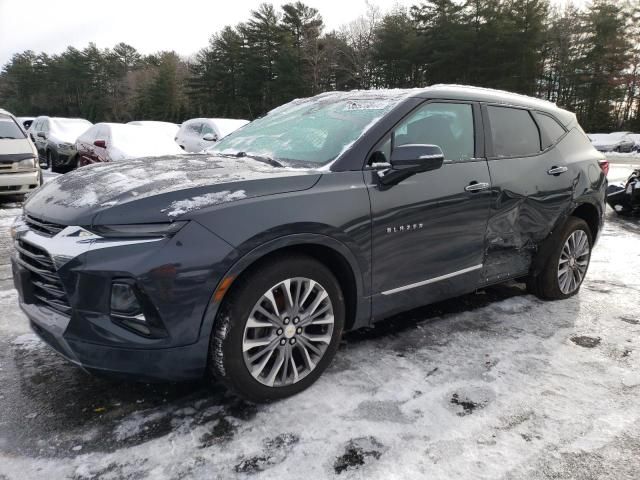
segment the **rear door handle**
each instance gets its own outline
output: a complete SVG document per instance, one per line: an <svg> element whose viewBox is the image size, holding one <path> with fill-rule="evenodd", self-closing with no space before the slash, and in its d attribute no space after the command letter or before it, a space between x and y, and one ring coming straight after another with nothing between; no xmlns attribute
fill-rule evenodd
<svg viewBox="0 0 640 480"><path fill-rule="evenodd" d="M547 170L547 174L557 176L568 171L568 168L563 166L561 167L557 167L555 166Z"/></svg>
<svg viewBox="0 0 640 480"><path fill-rule="evenodd" d="M479 183L474 181L469 184L469 185L465 187L465 191L470 192L476 192L489 189L491 184L487 183Z"/></svg>

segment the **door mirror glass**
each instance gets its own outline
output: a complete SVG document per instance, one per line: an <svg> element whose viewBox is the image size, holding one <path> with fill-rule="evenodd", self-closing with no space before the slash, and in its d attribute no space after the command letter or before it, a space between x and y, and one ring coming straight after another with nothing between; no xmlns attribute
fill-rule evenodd
<svg viewBox="0 0 640 480"><path fill-rule="evenodd" d="M206 133L202 138L203 140L208 141L215 141L217 140L216 136L212 133Z"/></svg>
<svg viewBox="0 0 640 480"><path fill-rule="evenodd" d="M41 138L46 139L46 137L45 133L41 131L42 132L37 132L37 137Z"/></svg>
<svg viewBox="0 0 640 480"><path fill-rule="evenodd" d="M95 140L93 143L94 146L101 148L106 148L106 144L105 140Z"/></svg>

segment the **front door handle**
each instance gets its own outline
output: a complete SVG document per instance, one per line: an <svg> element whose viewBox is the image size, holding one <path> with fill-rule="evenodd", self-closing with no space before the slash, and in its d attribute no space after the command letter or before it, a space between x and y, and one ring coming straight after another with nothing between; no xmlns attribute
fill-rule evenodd
<svg viewBox="0 0 640 480"><path fill-rule="evenodd" d="M548 170L547 169L547 174L550 175L559 176L559 175L568 171L568 168L563 166L561 167L553 166L553 167Z"/></svg>
<svg viewBox="0 0 640 480"><path fill-rule="evenodd" d="M469 184L469 185L465 187L465 191L470 192L476 192L489 189L491 184L487 183L479 183L474 181Z"/></svg>

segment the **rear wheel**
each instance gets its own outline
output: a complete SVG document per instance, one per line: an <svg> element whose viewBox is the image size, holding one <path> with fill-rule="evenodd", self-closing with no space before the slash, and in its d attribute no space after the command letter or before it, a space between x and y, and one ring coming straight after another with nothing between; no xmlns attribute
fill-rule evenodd
<svg viewBox="0 0 640 480"><path fill-rule="evenodd" d="M343 296L337 279L323 264L305 256L292 256L278 259L259 266L240 279L223 303L217 317L211 348L210 367L215 377L242 397L252 401L268 401L296 394L314 383L331 361L337 350L343 329L345 312Z"/></svg>
<svg viewBox="0 0 640 480"><path fill-rule="evenodd" d="M564 299L576 294L580 288L588 269L593 240L589 227L584 220L571 216L562 229L554 239L555 243L551 249L541 271L538 275L529 277L527 285L529 291L543 299Z"/></svg>

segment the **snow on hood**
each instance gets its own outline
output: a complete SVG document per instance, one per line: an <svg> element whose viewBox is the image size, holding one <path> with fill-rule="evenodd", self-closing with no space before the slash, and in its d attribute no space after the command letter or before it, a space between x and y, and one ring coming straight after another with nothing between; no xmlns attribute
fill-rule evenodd
<svg viewBox="0 0 640 480"><path fill-rule="evenodd" d="M146 218L141 206L136 209L128 207L131 202L143 203L156 214L171 219L204 207L251 197L310 188L321 174L314 170L273 167L248 158L229 158L199 155L183 155L168 157L133 159L129 161L90 165L58 177L47 183L31 195L25 204L25 212L62 224L79 225L88 224L95 214L108 209L116 210L129 218L136 214L148 222L161 221L161 219ZM120 222L128 221L124 217Z"/></svg>
<svg viewBox="0 0 640 480"><path fill-rule="evenodd" d="M245 190L239 190L235 191L223 190L223 191L195 196L185 200L180 200L172 202L168 208L161 210L164 212L168 212L168 217L176 217L182 215L191 211L200 209L206 207L241 199L246 198L246 194Z"/></svg>
<svg viewBox="0 0 640 480"><path fill-rule="evenodd" d="M35 150L28 138L23 138L21 139L0 139L0 162L4 155L29 154L36 156Z"/></svg>
<svg viewBox="0 0 640 480"><path fill-rule="evenodd" d="M68 143L75 143L78 137L93 125L92 123L87 120L81 119L59 118L51 118L51 130L50 134L60 141Z"/></svg>

